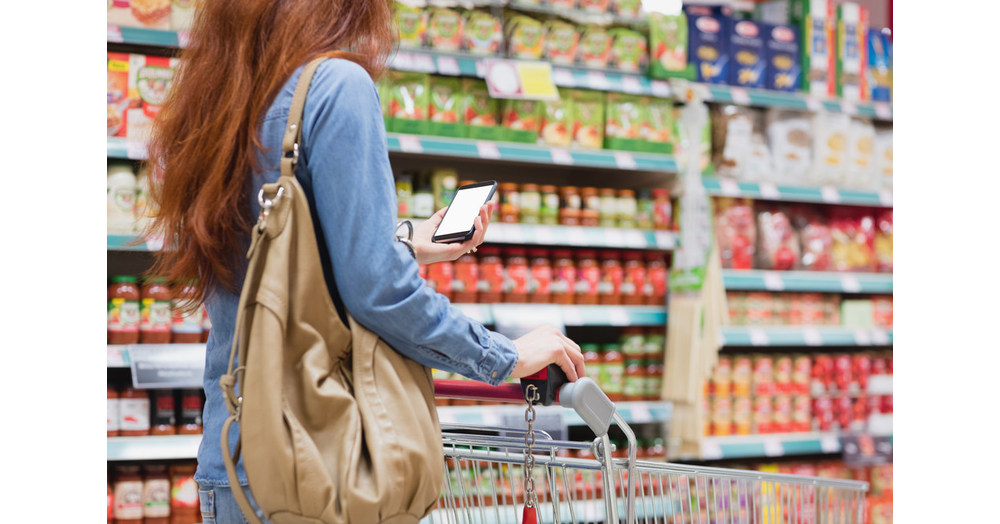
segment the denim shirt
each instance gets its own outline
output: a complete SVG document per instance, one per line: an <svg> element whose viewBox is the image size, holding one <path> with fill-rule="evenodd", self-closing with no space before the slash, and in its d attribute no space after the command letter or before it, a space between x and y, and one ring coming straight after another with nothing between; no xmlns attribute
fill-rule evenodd
<svg viewBox="0 0 1000 524"><path fill-rule="evenodd" d="M317 225L327 278L331 275L345 310L402 354L424 365L495 385L507 380L518 360L513 341L464 316L443 296L433 291L418 274L418 265L406 246L394 239L397 206L394 181L388 157L385 131L376 86L363 68L348 60L330 59L320 65L310 85L304 109L299 164L296 175L310 202L313 219ZM218 287L211 290L205 304L213 325L207 347L204 387L206 398L203 421L204 435L198 453L198 465L195 479L202 487L230 485L222 460L220 438L223 423L228 416L219 385L219 377L226 372L232 341L239 295ZM293 93L301 71L301 66L286 83L266 114L260 131L264 149L258 156L260 172L253 174L246 196L252 202L250 222L255 223L259 208L256 196L262 184L276 181L279 176L281 144ZM237 470L241 483L247 483L241 462ZM230 436L233 447L237 433L235 428Z"/></svg>

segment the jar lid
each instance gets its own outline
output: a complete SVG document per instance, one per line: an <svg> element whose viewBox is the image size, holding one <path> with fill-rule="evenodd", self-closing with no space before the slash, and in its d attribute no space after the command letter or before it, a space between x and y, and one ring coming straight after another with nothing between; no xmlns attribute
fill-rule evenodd
<svg viewBox="0 0 1000 524"><path fill-rule="evenodd" d="M665 188L654 188L652 191L653 196L656 197L669 197L669 191Z"/></svg>
<svg viewBox="0 0 1000 524"><path fill-rule="evenodd" d="M499 255L501 251L499 247L491 246L486 246L478 248L478 253L483 256L495 256Z"/></svg>
<svg viewBox="0 0 1000 524"><path fill-rule="evenodd" d="M594 250L582 250L577 252L577 259L590 259L595 258L596 254Z"/></svg>
<svg viewBox="0 0 1000 524"><path fill-rule="evenodd" d="M151 284L158 284L167 283L168 279L165 277L158 276L156 277L152 277L144 279L144 283Z"/></svg>
<svg viewBox="0 0 1000 524"><path fill-rule="evenodd" d="M552 256L555 258L572 258L572 251L567 249L560 249L552 251Z"/></svg>
<svg viewBox="0 0 1000 524"><path fill-rule="evenodd" d="M585 193L597 193L597 188L595 187L591 187L587 186L589 187L584 187L580 190Z"/></svg>
<svg viewBox="0 0 1000 524"><path fill-rule="evenodd" d="M539 248L534 249L530 249L528 252L529 256L536 258L549 258L549 253L547 249Z"/></svg>
<svg viewBox="0 0 1000 524"><path fill-rule="evenodd" d="M137 283L139 279L135 276L118 275L120 276L112 276L112 283Z"/></svg>
<svg viewBox="0 0 1000 524"><path fill-rule="evenodd" d="M476 183L475 181L471 180L462 180L458 182L458 185L459 187Z"/></svg>
<svg viewBox="0 0 1000 524"><path fill-rule="evenodd" d="M545 193L553 193L557 191L557 189L555 185L542 185L540 188L541 191Z"/></svg>
<svg viewBox="0 0 1000 524"><path fill-rule="evenodd" d="M531 192L538 191L538 185L533 183L526 183L522 185L521 190L523 192Z"/></svg>
<svg viewBox="0 0 1000 524"><path fill-rule="evenodd" d="M622 257L626 260L642 260L643 256L642 252L638 251L625 251Z"/></svg>
<svg viewBox="0 0 1000 524"><path fill-rule="evenodd" d="M516 247L514 248L509 248L504 251L505 255L509 257L524 257L527 251L523 248Z"/></svg>
<svg viewBox="0 0 1000 524"><path fill-rule="evenodd" d="M619 197L633 197L635 194L634 190L628 189L623 189L618 192Z"/></svg>
<svg viewBox="0 0 1000 524"><path fill-rule="evenodd" d="M500 189L505 190L516 191L518 187L518 184L509 182L505 182L505 183L500 184Z"/></svg>
<svg viewBox="0 0 1000 524"><path fill-rule="evenodd" d="M614 250L602 250L600 253L600 257L603 259L618 260L620 257L619 252Z"/></svg>
<svg viewBox="0 0 1000 524"><path fill-rule="evenodd" d="M647 199L651 198L652 193L650 189L646 188L642 188L637 191L637 197L641 199Z"/></svg>
<svg viewBox="0 0 1000 524"><path fill-rule="evenodd" d="M599 193L603 196L614 196L616 191L612 188L602 188Z"/></svg>
<svg viewBox="0 0 1000 524"><path fill-rule="evenodd" d="M617 343L607 343L602 346L602 350L605 351L615 351L620 352L621 348L621 345Z"/></svg>
<svg viewBox="0 0 1000 524"><path fill-rule="evenodd" d="M575 186L563 186L560 190L564 193L578 192L578 188Z"/></svg>

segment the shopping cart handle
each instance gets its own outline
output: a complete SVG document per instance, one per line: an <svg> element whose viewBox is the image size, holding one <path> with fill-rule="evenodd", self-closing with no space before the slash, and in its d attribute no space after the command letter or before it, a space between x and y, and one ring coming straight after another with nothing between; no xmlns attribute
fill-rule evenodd
<svg viewBox="0 0 1000 524"><path fill-rule="evenodd" d="M522 398L527 399L527 389L530 385L534 385L537 389L538 395L537 400L533 403L548 406L559 401L559 396L560 388L565 384L569 383L567 376L559 366L554 364L549 364L547 367L534 374L520 379L520 383L523 394Z"/></svg>

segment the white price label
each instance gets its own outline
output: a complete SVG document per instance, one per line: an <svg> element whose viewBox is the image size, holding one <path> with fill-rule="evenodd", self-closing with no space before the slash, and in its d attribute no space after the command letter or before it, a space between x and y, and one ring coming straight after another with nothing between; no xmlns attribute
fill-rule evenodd
<svg viewBox="0 0 1000 524"><path fill-rule="evenodd" d="M108 24L107 27L107 42L116 43L121 43L124 41L121 28L120 26Z"/></svg>
<svg viewBox="0 0 1000 524"><path fill-rule="evenodd" d="M675 239L674 235L669 232L665 231L657 231L655 234L656 242L656 246L660 249L664 249L666 250L675 248Z"/></svg>
<svg viewBox="0 0 1000 524"><path fill-rule="evenodd" d="M574 226L568 228L568 240L570 245L577 246L585 246L588 244L587 241L586 234L583 228Z"/></svg>
<svg viewBox="0 0 1000 524"><path fill-rule="evenodd" d="M783 277L778 272L772 271L766 271L763 275L764 286L767 291L783 291L785 288Z"/></svg>
<svg viewBox="0 0 1000 524"><path fill-rule="evenodd" d="M626 93L637 94L642 92L643 88L638 77L627 75L621 77L622 88Z"/></svg>
<svg viewBox="0 0 1000 524"><path fill-rule="evenodd" d="M525 242L525 232L522 226L518 224L507 224L505 228L505 242L519 244Z"/></svg>
<svg viewBox="0 0 1000 524"><path fill-rule="evenodd" d="M855 330L853 336L854 336L855 344L859 346L868 346L872 343L870 335L868 331L864 330Z"/></svg>
<svg viewBox="0 0 1000 524"><path fill-rule="evenodd" d="M728 196L733 197L739 196L741 192L739 185L736 181L728 178L720 178L719 181L721 192L724 196Z"/></svg>
<svg viewBox="0 0 1000 524"><path fill-rule="evenodd" d="M557 85L565 87L575 87L575 80L571 71L563 68L553 68L553 82Z"/></svg>
<svg viewBox="0 0 1000 524"><path fill-rule="evenodd" d="M123 353L125 346L113 346L109 345L107 348L107 367L110 368L125 367L125 361Z"/></svg>
<svg viewBox="0 0 1000 524"><path fill-rule="evenodd" d="M573 165L573 160L572 156L569 151L563 148L551 148L550 150L552 159L555 164L566 165Z"/></svg>
<svg viewBox="0 0 1000 524"><path fill-rule="evenodd" d="M461 72L458 62L453 57L437 57L437 72L444 75L459 76Z"/></svg>
<svg viewBox="0 0 1000 524"><path fill-rule="evenodd" d="M484 410L482 413L482 424L487 427L502 427L502 421L501 414L494 410Z"/></svg>
<svg viewBox="0 0 1000 524"><path fill-rule="evenodd" d="M861 285L857 277L854 275L846 274L848 275L842 275L840 279L841 281L841 287L844 292L849 293L857 293L861 292Z"/></svg>
<svg viewBox="0 0 1000 524"><path fill-rule="evenodd" d="M190 32L186 31L178 31L177 34L178 43L179 47L183 48L187 48L190 43Z"/></svg>
<svg viewBox="0 0 1000 524"><path fill-rule="evenodd" d="M806 345L811 346L821 346L823 343L823 339L820 333L817 329L813 328L805 328L803 331L803 338Z"/></svg>
<svg viewBox="0 0 1000 524"><path fill-rule="evenodd" d="M610 247L625 247L626 245L625 239L622 230L614 228L603 228L603 236L605 244Z"/></svg>
<svg viewBox="0 0 1000 524"><path fill-rule="evenodd" d="M730 92L732 99L733 103L741 105L751 105L751 100L749 94L745 89L738 87L730 88Z"/></svg>
<svg viewBox="0 0 1000 524"><path fill-rule="evenodd" d="M875 102L874 107L877 118L881 119L888 120L892 118L892 111L891 107L888 103L884 102Z"/></svg>
<svg viewBox="0 0 1000 524"><path fill-rule="evenodd" d="M534 227L535 236L537 243L547 245L554 245L557 243L557 239L552 228L551 227L542 225Z"/></svg>
<svg viewBox="0 0 1000 524"><path fill-rule="evenodd" d="M475 62L476 76L479 78L485 78L486 74L486 63L482 60L478 60Z"/></svg>
<svg viewBox="0 0 1000 524"><path fill-rule="evenodd" d="M501 156L496 143L487 141L477 141L476 145L479 157L487 159L499 159Z"/></svg>
<svg viewBox="0 0 1000 524"><path fill-rule="evenodd" d="M852 115L857 115L858 111L857 107L854 101L848 100L842 100L840 104L841 108L841 111L847 114Z"/></svg>
<svg viewBox="0 0 1000 524"><path fill-rule="evenodd" d="M760 194L763 199L776 200L780 200L780 193L776 185L770 182L760 182L759 185L759 190Z"/></svg>
<svg viewBox="0 0 1000 524"><path fill-rule="evenodd" d="M654 96L665 98L669 98L671 95L671 90L669 85L667 82L659 80L651 80L651 91Z"/></svg>
<svg viewBox="0 0 1000 524"><path fill-rule="evenodd" d="M402 53L398 52L393 58L392 63L393 68L403 70L413 70L413 56L408 53Z"/></svg>
<svg viewBox="0 0 1000 524"><path fill-rule="evenodd" d="M608 312L608 319L611 326L626 326L630 324L629 316L627 310L621 306L610 306Z"/></svg>
<svg viewBox="0 0 1000 524"><path fill-rule="evenodd" d="M821 189L821 198L823 202L830 203L839 203L841 199L838 191L835 187L829 186L823 186Z"/></svg>
<svg viewBox="0 0 1000 524"><path fill-rule="evenodd" d="M591 89L600 90L608 90L610 87L610 83L606 75L602 72L591 71L587 73L587 84Z"/></svg>
<svg viewBox="0 0 1000 524"><path fill-rule="evenodd" d="M398 138L401 150L404 152L413 153L423 153L423 148L420 140L417 136L409 135L400 135Z"/></svg>
<svg viewBox="0 0 1000 524"><path fill-rule="evenodd" d="M651 422L653 418L648 406L641 404L635 404L629 407L631 418L631 423L644 423Z"/></svg>
<svg viewBox="0 0 1000 524"><path fill-rule="evenodd" d="M890 341L888 333L882 329L874 329L872 332L872 341L874 345L889 345Z"/></svg>
<svg viewBox="0 0 1000 524"><path fill-rule="evenodd" d="M784 455L784 449L781 441L775 438L765 438L763 442L764 451L765 455L771 457Z"/></svg>
<svg viewBox="0 0 1000 524"><path fill-rule="evenodd" d="M447 407L437 407L438 415L440 423L445 424L453 424L457 423L457 418L456 414L454 410Z"/></svg>
<svg viewBox="0 0 1000 524"><path fill-rule="evenodd" d="M618 168L623 169L633 170L637 168L637 164L632 153L617 151L613 153Z"/></svg>
<svg viewBox="0 0 1000 524"><path fill-rule="evenodd" d="M126 140L126 152L127 158L134 160L145 160L147 157L147 144L143 142L132 140Z"/></svg>
<svg viewBox="0 0 1000 524"><path fill-rule="evenodd" d="M891 191L883 190L878 192L880 203L884 206L889 207L893 207L893 195Z"/></svg>
<svg viewBox="0 0 1000 524"><path fill-rule="evenodd" d="M561 309L563 323L567 326L580 326L584 324L581 311L578 307L571 306L559 308Z"/></svg>
<svg viewBox="0 0 1000 524"><path fill-rule="evenodd" d="M818 111L822 109L822 104L821 100L815 97L811 96L807 96L805 99L806 106L809 111Z"/></svg>
<svg viewBox="0 0 1000 524"><path fill-rule="evenodd" d="M436 65L433 57L428 55L418 54L413 56L413 61L412 65L414 70L427 73L434 73L436 70Z"/></svg>
<svg viewBox="0 0 1000 524"><path fill-rule="evenodd" d="M751 345L756 346L769 346L770 342L769 338L766 332L759 328L750 328L749 333Z"/></svg>
<svg viewBox="0 0 1000 524"><path fill-rule="evenodd" d="M836 453L840 451L841 447L839 439L836 435L825 434L820 437L820 445L822 453Z"/></svg>
<svg viewBox="0 0 1000 524"><path fill-rule="evenodd" d="M708 460L718 460L723 458L723 453L721 447L718 442L711 440L703 439L701 447L701 454L703 459Z"/></svg>
<svg viewBox="0 0 1000 524"><path fill-rule="evenodd" d="M646 240L644 234L637 230L630 230L625 231L625 245L630 248L642 249L646 247Z"/></svg>

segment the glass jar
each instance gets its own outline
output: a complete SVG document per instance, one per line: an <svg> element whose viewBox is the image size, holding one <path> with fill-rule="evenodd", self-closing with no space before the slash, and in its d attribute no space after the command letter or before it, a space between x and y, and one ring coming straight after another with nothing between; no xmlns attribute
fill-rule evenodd
<svg viewBox="0 0 1000 524"><path fill-rule="evenodd" d="M479 265L475 256L467 253L458 258L453 265L453 275L452 285L453 301L457 303L475 303L477 299L477 292L479 277Z"/></svg>
<svg viewBox="0 0 1000 524"><path fill-rule="evenodd" d="M194 479L196 465L192 463L178 463L170 466L169 471L171 480L170 503L171 524L191 524L200 522L200 508L198 494L198 487Z"/></svg>
<svg viewBox="0 0 1000 524"><path fill-rule="evenodd" d="M599 190L600 198L600 212L599 225L603 227L616 227L618 215L618 201L615 190L610 188L603 188Z"/></svg>
<svg viewBox="0 0 1000 524"><path fill-rule="evenodd" d="M616 402L624 400L624 390L625 362L620 344L604 344L602 350L602 376L601 385L603 390L607 395L609 399Z"/></svg>
<svg viewBox="0 0 1000 524"><path fill-rule="evenodd" d="M412 216L417 219L426 219L433 215L435 211L434 206L434 195L430 186L425 183L421 183L416 186L413 194L412 203Z"/></svg>
<svg viewBox="0 0 1000 524"><path fill-rule="evenodd" d="M116 465L113 470L114 486L114 516L116 524L143 524L143 481L140 466L128 464L129 465Z"/></svg>
<svg viewBox="0 0 1000 524"><path fill-rule="evenodd" d="M590 378L599 386L601 386L601 354L599 345L591 343L579 344L583 355L586 373L586 377Z"/></svg>
<svg viewBox="0 0 1000 524"><path fill-rule="evenodd" d="M540 219L540 224L550 225L554 225L558 224L559 218L559 195L556 186L552 185L542 185L540 188L541 196Z"/></svg>
<svg viewBox="0 0 1000 524"><path fill-rule="evenodd" d="M638 326L627 326L622 329L621 342L622 351L626 359L644 358L646 349L645 346L645 340L643 328Z"/></svg>
<svg viewBox="0 0 1000 524"><path fill-rule="evenodd" d="M150 403L147 391L142 389L137 389L129 385L124 388L120 395L120 426L119 436L144 436L150 433Z"/></svg>
<svg viewBox="0 0 1000 524"><path fill-rule="evenodd" d="M528 252L530 259L530 270L528 286L529 301L533 303L550 303L552 294L551 290L552 276L552 266L548 251L544 249L533 249Z"/></svg>
<svg viewBox="0 0 1000 524"><path fill-rule="evenodd" d="M617 209L617 219L618 227L629 229L636 228L638 206L634 191L629 189L623 189L618 192Z"/></svg>
<svg viewBox="0 0 1000 524"><path fill-rule="evenodd" d="M645 359L646 371L646 384L644 400L649 401L657 401L661 399L661 393L663 377L662 378L664 368L663 364L662 357L658 358L647 355Z"/></svg>
<svg viewBox="0 0 1000 524"><path fill-rule="evenodd" d="M444 261L428 265L428 271L427 282L436 292L442 294L451 301L452 296L453 266L451 262Z"/></svg>
<svg viewBox="0 0 1000 524"><path fill-rule="evenodd" d="M155 277L144 281L141 290L139 337L139 343L161 344L169 343L171 339L171 292L165 278Z"/></svg>
<svg viewBox="0 0 1000 524"><path fill-rule="evenodd" d="M601 270L597 261L595 252L591 250L582 250L577 253L577 279L574 290L576 304L587 305L594 305L599 303L599 288L601 280Z"/></svg>
<svg viewBox="0 0 1000 524"><path fill-rule="evenodd" d="M625 374L623 392L623 397L625 401L641 401L645 399L646 383L646 371L643 359L639 358L626 358L625 363Z"/></svg>
<svg viewBox="0 0 1000 524"><path fill-rule="evenodd" d="M133 276L114 276L108 290L108 315L107 344L137 344L139 340L140 306L140 291L137 283L138 279Z"/></svg>
<svg viewBox="0 0 1000 524"><path fill-rule="evenodd" d="M564 186L561 190L561 205L559 213L559 224L564 225L574 226L580 225L581 199L577 187L573 186Z"/></svg>
<svg viewBox="0 0 1000 524"><path fill-rule="evenodd" d="M665 261L661 253L653 252L649 252L646 256L647 280L650 286L648 295L645 295L647 299L647 305L661 306L665 306L666 302L668 271Z"/></svg>
<svg viewBox="0 0 1000 524"><path fill-rule="evenodd" d="M568 305L574 303L575 286L577 281L577 275L576 266L570 250L564 250L563 249L553 251L553 263L552 282L550 287L552 302L557 304Z"/></svg>
<svg viewBox="0 0 1000 524"><path fill-rule="evenodd" d="M170 479L166 465L156 464L148 464L143 467L144 473L142 500L144 520L142 524L169 524L170 510Z"/></svg>
<svg viewBox="0 0 1000 524"><path fill-rule="evenodd" d="M203 318L202 305L192 310L184 305L195 298L196 291L193 281L183 286L172 301L172 314L171 339L173 343L197 343L201 342L202 330L201 323Z"/></svg>
<svg viewBox="0 0 1000 524"><path fill-rule="evenodd" d="M669 230L671 226L672 214L672 205L670 199L670 195L668 190L664 188L656 188L652 190L653 198L653 215L654 229L661 230Z"/></svg>
<svg viewBox="0 0 1000 524"><path fill-rule="evenodd" d="M529 269L525 250L522 248L512 248L507 250L504 271L505 275L504 280L502 301L506 303L525 303L528 299L528 279Z"/></svg>
<svg viewBox="0 0 1000 524"><path fill-rule="evenodd" d="M478 299L479 303L497 303L501 301L503 288L504 274L504 269L503 262L500 256L501 250L496 247L489 246L487 247L481 247L478 251L480 255L479 262Z"/></svg>
<svg viewBox="0 0 1000 524"><path fill-rule="evenodd" d="M646 298L644 294L646 287L646 268L641 251L626 251L623 256L624 260L623 267L624 277L621 289L622 299L622 304L627 305L642 305L646 304Z"/></svg>
<svg viewBox="0 0 1000 524"><path fill-rule="evenodd" d="M413 184L413 175L409 173L400 173L395 180L395 185L397 200L397 214L398 218L411 218L413 211L413 199L414 195Z"/></svg>
<svg viewBox="0 0 1000 524"><path fill-rule="evenodd" d="M582 207L580 221L583 226L595 227L599 225L600 221L601 200L598 191L595 187L585 187L581 189Z"/></svg>
<svg viewBox="0 0 1000 524"><path fill-rule="evenodd" d="M176 406L175 402L174 391L169 389L155 389L151 390L151 404L152 406L150 435L174 435L177 431Z"/></svg>
<svg viewBox="0 0 1000 524"><path fill-rule="evenodd" d="M618 251L606 250L601 252L601 258L600 283L598 288L599 298L598 303L604 305L620 305L622 301L621 288L624 277L624 273L619 258Z"/></svg>
<svg viewBox="0 0 1000 524"><path fill-rule="evenodd" d="M650 230L654 228L654 205L650 189L640 189L637 194L636 227L640 229Z"/></svg>
<svg viewBox="0 0 1000 524"><path fill-rule="evenodd" d="M520 204L519 216L521 223L532 224L537 224L540 222L541 204L541 194L537 184L527 183L522 185L519 196Z"/></svg>
<svg viewBox="0 0 1000 524"><path fill-rule="evenodd" d="M502 183L500 187L501 198L500 203L500 208L501 222L508 223L515 223L518 221L520 212L520 201L518 189L518 185L514 183Z"/></svg>
<svg viewBox="0 0 1000 524"><path fill-rule="evenodd" d="M203 403L202 390L195 388L181 390L180 394L181 400L180 420L176 433L184 435L201 434L203 431Z"/></svg>
<svg viewBox="0 0 1000 524"><path fill-rule="evenodd" d="M120 435L120 395L117 389L109 382L107 388L107 437L115 437Z"/></svg>
<svg viewBox="0 0 1000 524"><path fill-rule="evenodd" d="M108 165L107 190L107 233L128 234L135 232L134 210L137 187L137 179L130 163L124 162L113 162Z"/></svg>

